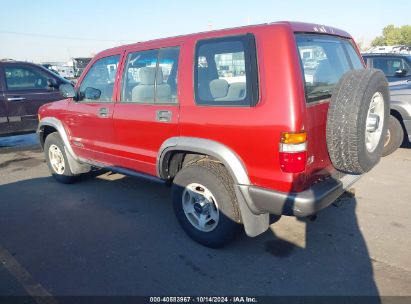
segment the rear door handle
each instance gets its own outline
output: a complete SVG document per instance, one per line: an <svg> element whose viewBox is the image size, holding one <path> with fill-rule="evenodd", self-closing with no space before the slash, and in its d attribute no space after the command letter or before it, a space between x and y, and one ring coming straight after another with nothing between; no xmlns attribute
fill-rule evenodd
<svg viewBox="0 0 411 304"><path fill-rule="evenodd" d="M10 97L6 99L9 101L22 101L26 100L26 98L18 96L14 96L16 97Z"/></svg>
<svg viewBox="0 0 411 304"><path fill-rule="evenodd" d="M157 121L163 122L167 122L171 121L172 116L172 112L167 110L160 110L156 112L156 117Z"/></svg>
<svg viewBox="0 0 411 304"><path fill-rule="evenodd" d="M108 117L109 112L108 108L100 108L98 114L99 117L106 118Z"/></svg>

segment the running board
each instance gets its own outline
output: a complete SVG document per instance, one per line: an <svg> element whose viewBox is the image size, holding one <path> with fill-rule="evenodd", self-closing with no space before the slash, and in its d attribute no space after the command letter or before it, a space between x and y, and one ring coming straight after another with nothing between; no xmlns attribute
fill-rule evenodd
<svg viewBox="0 0 411 304"><path fill-rule="evenodd" d="M145 179L146 180L162 184L166 184L166 181L158 177L153 176L148 174L143 173L128 169L120 167L106 167L102 168L113 172L122 174L127 176Z"/></svg>
<svg viewBox="0 0 411 304"><path fill-rule="evenodd" d="M92 166L96 167L110 171L128 176L133 177L139 178L158 183L163 184L168 183L164 180L158 177L143 173L125 168L121 167L111 166L107 164L102 163L91 160L83 159L81 157L80 161L88 164Z"/></svg>

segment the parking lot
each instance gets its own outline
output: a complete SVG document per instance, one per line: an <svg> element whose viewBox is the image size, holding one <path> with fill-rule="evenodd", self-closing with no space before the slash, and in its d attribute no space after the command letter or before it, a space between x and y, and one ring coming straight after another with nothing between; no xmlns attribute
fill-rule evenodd
<svg viewBox="0 0 411 304"><path fill-rule="evenodd" d="M347 195L319 214L315 221L283 217L264 234L256 238L240 237L234 244L219 250L205 248L190 240L179 226L172 211L168 187L111 173L90 177L74 185L61 185L50 177L43 155L32 134L24 137L0 139L0 261L0 295L26 295L36 290L58 296L67 295L241 295L411 295L411 224L411 147L400 148L392 155L383 159L377 167L354 186L355 196Z"/></svg>

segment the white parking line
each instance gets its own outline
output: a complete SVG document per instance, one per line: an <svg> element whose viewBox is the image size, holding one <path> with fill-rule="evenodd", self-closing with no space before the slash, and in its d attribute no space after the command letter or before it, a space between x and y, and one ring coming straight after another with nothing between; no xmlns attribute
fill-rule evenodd
<svg viewBox="0 0 411 304"><path fill-rule="evenodd" d="M4 248L0 246L0 262L9 272L23 287L32 298L39 304L58 304L58 302L47 290L42 287L40 283L35 282L33 278L29 272Z"/></svg>

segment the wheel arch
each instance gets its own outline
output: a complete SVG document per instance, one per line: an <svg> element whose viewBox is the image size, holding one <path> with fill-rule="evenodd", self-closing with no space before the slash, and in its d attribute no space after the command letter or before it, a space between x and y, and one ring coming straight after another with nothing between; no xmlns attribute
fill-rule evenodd
<svg viewBox="0 0 411 304"><path fill-rule="evenodd" d="M410 134L407 133L409 133L406 127L405 126L403 116L402 109L399 109L395 107L391 107L390 111L390 115L391 115L396 118L399 122L403 130L404 134L404 139L406 139L408 138Z"/></svg>
<svg viewBox="0 0 411 304"><path fill-rule="evenodd" d="M396 113L401 120L407 120L411 119L411 105L408 100L399 99L399 96L394 95L390 95L390 112L392 113Z"/></svg>
<svg viewBox="0 0 411 304"><path fill-rule="evenodd" d="M42 119L41 119L38 126L37 132L41 146L44 148L44 143L47 136L49 134L53 132L57 132L62 140L66 148L74 158L76 158L74 153L69 142L68 136L61 121L55 118L51 117L47 117Z"/></svg>
<svg viewBox="0 0 411 304"><path fill-rule="evenodd" d="M169 167L172 165L173 156L180 154L198 155L199 157L203 156L210 157L220 162L225 166L232 176L236 184L246 185L250 185L250 181L245 167L240 157L236 154L228 147L221 143L207 139L188 137L173 137L168 139L162 144L158 153L157 162L157 172L158 176L165 179L169 179L173 177L173 169ZM182 159L177 161L183 161Z"/></svg>
<svg viewBox="0 0 411 304"><path fill-rule="evenodd" d="M39 142L41 146L42 149L44 149L44 146L46 138L49 134L56 132L58 132L56 128L53 126L45 124L40 127L39 126L38 134Z"/></svg>
<svg viewBox="0 0 411 304"><path fill-rule="evenodd" d="M183 165L185 155L189 154L194 162L197 158L207 157L222 163L231 175L235 184L234 187L241 214L241 218L246 234L252 237L259 235L268 229L269 223L269 213L260 214L256 209L251 199L247 194L249 185L251 185L246 169L240 157L228 147L221 143L207 139L188 137L173 137L165 141L160 148L157 159L157 175L163 179L172 180L172 174L178 172L179 167L175 172L170 172L170 164L175 166L172 161L174 155L178 155L179 159L175 160L177 164Z"/></svg>
<svg viewBox="0 0 411 304"><path fill-rule="evenodd" d="M68 136L64 127L61 121L53 117L47 117L40 120L37 131L38 137L41 145L43 149L46 138L50 133L57 132L63 142L66 154L70 168L72 173L77 174L85 173L91 171L91 166L87 164L83 164L78 158L74 152L70 144Z"/></svg>
<svg viewBox="0 0 411 304"><path fill-rule="evenodd" d="M403 120L402 115L400 111L397 110L399 109L393 108L390 109L390 114L396 118L401 122Z"/></svg>

